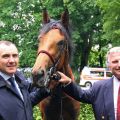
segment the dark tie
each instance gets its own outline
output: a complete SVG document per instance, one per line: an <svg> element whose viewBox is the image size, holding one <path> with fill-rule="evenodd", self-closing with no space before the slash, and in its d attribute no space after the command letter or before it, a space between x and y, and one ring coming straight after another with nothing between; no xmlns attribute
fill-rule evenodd
<svg viewBox="0 0 120 120"><path fill-rule="evenodd" d="M117 106L117 120L120 120L120 85L119 87L118 95Z"/></svg>
<svg viewBox="0 0 120 120"><path fill-rule="evenodd" d="M15 85L14 77L10 77L8 80L10 83L12 87L13 88L17 87Z"/></svg>
<svg viewBox="0 0 120 120"><path fill-rule="evenodd" d="M17 88L16 89L15 81L14 77L10 77L8 80L10 83L13 90L19 95L20 95Z"/></svg>

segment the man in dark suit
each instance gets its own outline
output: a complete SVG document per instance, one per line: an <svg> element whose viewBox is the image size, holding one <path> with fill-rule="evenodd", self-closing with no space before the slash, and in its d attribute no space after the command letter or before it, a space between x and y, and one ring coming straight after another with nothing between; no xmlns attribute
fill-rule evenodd
<svg viewBox="0 0 120 120"><path fill-rule="evenodd" d="M0 120L33 120L33 118L32 107L40 102L41 100L49 95L49 93L47 90L43 89L36 89L36 91L32 92L29 91L30 85L28 82L26 82L25 78L22 73L20 73L17 69L19 62L19 58L18 51L15 45L9 41L0 41Z"/></svg>
<svg viewBox="0 0 120 120"><path fill-rule="evenodd" d="M115 47L111 49L110 49L108 53L107 54L107 62L108 66L111 71L113 75L111 79L107 80L103 80L98 82L95 82L93 86L90 89L86 90L82 90L77 84L73 83L71 79L64 75L63 73L59 72L60 76L61 74L61 80L60 78L59 82L64 83L63 88L66 93L75 99L81 102L86 102L84 103L92 104L93 109L95 117L96 120L120 120L120 47Z"/></svg>

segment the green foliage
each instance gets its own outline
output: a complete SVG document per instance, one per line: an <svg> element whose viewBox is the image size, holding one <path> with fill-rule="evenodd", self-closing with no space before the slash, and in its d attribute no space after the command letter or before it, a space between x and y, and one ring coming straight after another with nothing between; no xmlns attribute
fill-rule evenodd
<svg viewBox="0 0 120 120"><path fill-rule="evenodd" d="M42 120L40 111L38 107L36 106L35 108L34 106L33 113L34 120Z"/></svg>
<svg viewBox="0 0 120 120"><path fill-rule="evenodd" d="M119 44L120 40L120 13L119 15L120 11L120 0L111 0L113 1L109 0L97 0L98 5L99 5L102 10L103 16L103 24L104 22L103 27L103 29L105 33L103 37L106 39L107 39L111 40L112 44L117 45Z"/></svg>
<svg viewBox="0 0 120 120"><path fill-rule="evenodd" d="M79 118L78 120L95 120L93 113L93 111L91 105L83 103L81 103L80 113Z"/></svg>
<svg viewBox="0 0 120 120"><path fill-rule="evenodd" d="M36 2L32 0L28 0L24 1L25 0L19 1L14 0L10 1L4 1L4 0L1 2L1 6L0 13L1 11L0 18L1 23L0 26L1 27L0 32L1 36L0 37L1 40L9 40L16 44L20 52L20 67L25 67L29 66L32 67L34 63L36 57L37 47L38 41L37 43L37 38L40 26L40 20L39 22L40 16L40 9L39 7L39 12L38 10L36 10L38 4L40 6L40 3L36 1Z"/></svg>
<svg viewBox="0 0 120 120"><path fill-rule="evenodd" d="M68 7L70 12L70 18L73 30L73 36L72 36L75 47L75 49L73 63L75 67L81 66L81 67L88 64L88 60L90 59L89 55L91 54L90 52L92 47L96 47L94 46L99 45L100 47L104 47L103 46L99 44L101 43L99 41L101 40L102 28L101 16L100 11L98 7L95 2L96 1L90 0L75 0L74 2L72 1L67 4ZM96 57L94 60L97 61Z"/></svg>

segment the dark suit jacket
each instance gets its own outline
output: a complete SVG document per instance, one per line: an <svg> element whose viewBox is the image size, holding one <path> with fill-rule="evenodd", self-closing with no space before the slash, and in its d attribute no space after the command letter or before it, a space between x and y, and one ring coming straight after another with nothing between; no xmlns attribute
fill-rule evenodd
<svg viewBox="0 0 120 120"><path fill-rule="evenodd" d="M93 109L95 117L96 120L115 120L114 110L113 91L113 78L110 78L112 79L100 81L95 83L89 90L82 90L77 84L73 83L69 84L69 85L63 88L66 93L71 96L75 99L82 102L89 103L87 104L92 104Z"/></svg>
<svg viewBox="0 0 120 120"><path fill-rule="evenodd" d="M19 72L16 72L15 77L16 80L18 84L23 95L24 100L24 102L21 98L11 87L2 77L1 75L0 78L0 120L33 120L32 106L33 106L40 102L40 100L41 100L49 95L49 93L44 89L37 90L33 92L29 93L29 83L25 81L25 79L23 75Z"/></svg>

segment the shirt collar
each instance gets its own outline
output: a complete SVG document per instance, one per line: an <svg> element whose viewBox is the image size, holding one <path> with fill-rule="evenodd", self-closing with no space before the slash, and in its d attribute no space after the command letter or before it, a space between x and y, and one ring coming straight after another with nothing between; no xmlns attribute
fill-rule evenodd
<svg viewBox="0 0 120 120"><path fill-rule="evenodd" d="M120 82L120 80L119 80L113 75L115 80L118 82Z"/></svg>
<svg viewBox="0 0 120 120"><path fill-rule="evenodd" d="M0 75L6 80L8 80L11 76L8 75L0 71ZM14 75L13 76L14 78Z"/></svg>

